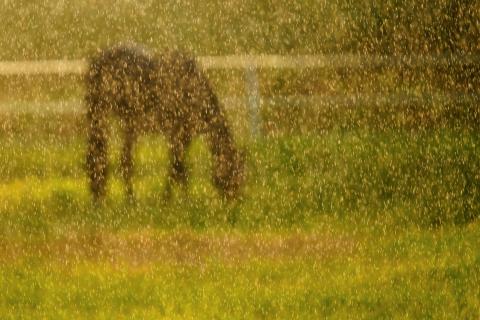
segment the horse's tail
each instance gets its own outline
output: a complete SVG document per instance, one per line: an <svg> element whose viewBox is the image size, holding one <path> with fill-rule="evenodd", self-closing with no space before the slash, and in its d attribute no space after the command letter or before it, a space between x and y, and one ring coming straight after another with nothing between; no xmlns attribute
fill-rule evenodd
<svg viewBox="0 0 480 320"><path fill-rule="evenodd" d="M86 84L86 93L85 100L87 107L87 129L88 133L87 148L86 165L90 181L90 188L95 200L99 200L104 197L106 190L107 166L107 145L108 125L107 121L108 107L108 102L106 101L105 92L102 92L102 86L101 63L97 60L92 60L85 78Z"/></svg>

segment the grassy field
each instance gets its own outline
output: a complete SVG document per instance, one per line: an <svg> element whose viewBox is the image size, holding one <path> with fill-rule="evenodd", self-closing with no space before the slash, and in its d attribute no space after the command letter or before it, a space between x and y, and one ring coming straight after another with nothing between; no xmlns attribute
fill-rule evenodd
<svg viewBox="0 0 480 320"><path fill-rule="evenodd" d="M217 55L241 53L269 53L284 54L370 52L386 54L399 53L432 53L463 52L478 53L477 41L480 33L477 23L479 3L451 0L435 3L422 0L413 4L391 0L379 2L371 0L356 2L345 0L335 1L295 0L279 3L272 0L230 0L226 1L212 0L205 3L196 1L136 1L46 0L34 3L26 0L5 0L0 17L4 21L0 36L0 60L13 59L82 58L89 55L99 47L111 45L120 41L132 40L154 48L181 47L200 55Z"/></svg>
<svg viewBox="0 0 480 320"><path fill-rule="evenodd" d="M43 318L50 319L92 318L96 319L123 318L133 319L184 318L299 318L382 319L386 318L413 319L424 318L447 319L456 318L473 319L479 316L479 235L478 223L462 229L448 228L432 231L406 230L385 233L357 226L354 232L342 226L333 227L335 220L330 227L318 227L314 230L304 231L248 233L235 231L189 231L161 232L146 228L111 233L100 228L86 233L72 232L67 236L50 238L44 240L2 243L2 247L10 250L2 255L1 279L0 308L3 318Z"/></svg>
<svg viewBox="0 0 480 320"><path fill-rule="evenodd" d="M348 0L334 1L296 0L279 3L271 0L211 0L206 3L195 1L140 1L45 0L39 3L23 0L6 0L0 11L0 20L4 22L0 32L0 60L77 59L88 58L99 49L126 41L133 41L152 49L182 48L196 55L261 54L323 54L442 55L457 54L478 57L478 41L480 33L477 22L479 3L454 0L433 3L423 0L413 4L394 0L380 2L371 0L356 2ZM417 94L421 92L442 93L476 92L480 84L478 58L474 62L455 65L407 66L372 69L368 66L355 70L346 66L335 71L327 67L321 70L261 70L260 81L262 95L311 94L321 95L330 94L342 95L361 92L383 94L404 92ZM77 83L71 79L40 76L27 79L20 77L0 77L0 100L26 95L36 97L46 89L49 97L68 96L79 91ZM223 70L209 73L217 91L226 96L243 94L243 72Z"/></svg>
<svg viewBox="0 0 480 320"><path fill-rule="evenodd" d="M85 145L80 117L69 115L4 114L0 134L0 177L0 313L3 318L139 318L334 318L478 318L480 308L480 225L474 218L479 213L480 195L478 147L480 137L475 131L451 128L428 130L375 130L366 128L334 129L321 133L296 135L271 135L255 140L244 137L238 140L248 153L248 179L243 199L235 203L223 203L211 187L209 153L202 140L196 141L190 153L191 185L187 194L177 189L171 202L166 204L162 200L167 160L164 140L151 136L143 137L136 152L137 170L136 175L137 205L131 206L124 201L121 184L116 175L120 142L114 138L111 157L113 176L107 203L98 209L90 203L83 166Z"/></svg>
<svg viewBox="0 0 480 320"><path fill-rule="evenodd" d="M82 98L84 91L81 76L0 76L0 286L0 319L251 319L358 319L480 319L480 172L478 90L480 83L478 61L454 66L404 66L290 70L257 69L262 100L260 137L249 137L243 70L209 70L206 74L225 105L239 143L247 152L248 177L243 197L234 203L223 203L210 182L210 155L203 140L196 140L189 155L192 182L186 193L177 188L170 203L162 200L168 161L164 139L149 135L142 137L136 150L136 205L126 203L118 177L119 139L112 139L111 174L107 201L98 208L91 203L85 171L85 139ZM5 0L0 7L0 60L85 59L98 49L124 41L135 41L155 50L178 47L199 55L254 54L287 54L478 55L478 2L450 0L439 3L423 1L299 1L245 0L180 1ZM336 98L355 97L353 103L341 104ZM359 97L385 97L381 104ZM393 104L387 97L399 96Z"/></svg>

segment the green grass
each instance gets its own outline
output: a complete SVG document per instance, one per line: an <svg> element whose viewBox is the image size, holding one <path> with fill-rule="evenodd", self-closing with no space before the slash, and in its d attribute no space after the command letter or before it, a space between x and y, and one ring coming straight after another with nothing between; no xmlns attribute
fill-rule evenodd
<svg viewBox="0 0 480 320"><path fill-rule="evenodd" d="M118 2L109 0L100 2L63 0L59 1L47 0L37 4L24 0L5 2L0 15L3 25L0 35L0 59L82 58L90 54L97 48L111 45L120 41L133 40L155 48L180 46L201 55L209 54L262 53L292 54L332 52L418 53L477 52L475 45L479 32L475 26L479 4L455 0L433 3L422 1L411 5L405 2L391 0L380 3L371 0L358 3L350 1L320 2L311 0L280 3L270 0L217 1L211 0L207 2L187 1L180 2L171 0L159 3L151 0L139 2L126 1Z"/></svg>
<svg viewBox="0 0 480 320"><path fill-rule="evenodd" d="M315 319L319 317L372 319L389 318L433 318L437 319L462 318L477 318L479 307L479 233L478 223L465 228L447 228L434 231L405 230L391 234L357 227L354 234L338 228L319 228L313 232L273 233L197 232L176 232L167 236L143 229L135 230L136 237L123 233L112 236L100 229L98 234L72 235L70 239L55 239L33 242L13 243L21 253L14 252L1 267L0 309L4 318L148 318L310 318Z"/></svg>
<svg viewBox="0 0 480 320"><path fill-rule="evenodd" d="M108 215L117 216L122 224L130 224L123 211L145 215L145 219L153 219L159 227L182 225L193 227L204 227L224 224L225 214L237 228L279 228L314 224L322 216L354 216L360 219L385 220L395 225L401 223L425 226L468 222L478 215L480 190L478 147L478 135L476 131L451 128L412 130L334 129L318 134L292 135L271 135L255 140L239 137L240 148L246 148L248 181L245 187L243 199L234 205L223 203L210 182L210 155L203 140L196 140L189 154L188 162L191 170L191 184L186 194L179 189L170 208L162 208L162 195L168 162L164 138L151 135L141 137L135 155L136 163L135 184L139 206L125 209L122 184L119 178L118 163L121 140L117 137L112 139L110 156L111 176L106 207L99 213L92 215L84 166L85 154L85 143L81 121L73 116L16 116L5 122L4 129L0 136L1 142L0 157L4 160L0 167L4 192L0 196L4 202L2 219L9 220L12 210L18 206L41 213L37 219L58 220L51 212L61 212L69 221L88 220L103 214L97 222L109 224ZM162 214L156 214L157 210L163 210Z"/></svg>
<svg viewBox="0 0 480 320"><path fill-rule="evenodd" d="M81 121L71 115L5 115L0 135L0 177L0 312L3 318L151 318L352 318L475 318L479 317L480 229L476 217L479 212L479 136L476 131L445 127L428 130L375 130L361 127L331 129L319 134L266 136L255 140L238 137L248 156L248 179L242 200L230 204L222 202L210 182L210 156L203 140L197 140L189 154L191 183L186 195L181 189L175 190L173 201L165 204L162 199L167 163L165 140L151 135L142 138L135 153L137 163L135 181L137 203L134 207L125 202L118 174L119 139L112 139L112 176L106 203L101 207L92 206L83 167L85 143Z"/></svg>
<svg viewBox="0 0 480 320"><path fill-rule="evenodd" d="M478 55L479 30L476 25L479 3L450 0L439 3L420 2L413 4L403 1L391 0L380 3L370 0L357 3L349 0L335 1L298 0L281 3L270 0L210 0L206 3L195 1L125 1L120 2L110 0L101 2L64 0L60 1L46 0L39 3L24 0L6 1L0 12L0 19L3 23L0 32L0 60L77 59L89 57L99 49L126 41L134 41L154 50L178 47L186 49L196 55L267 54L398 54L439 55L451 53ZM358 69L347 66L333 70L329 68L306 70L262 70L259 79L263 96L293 94L325 94L406 92L476 92L479 86L478 61L461 65L373 68L366 66ZM69 97L80 92L78 77L35 76L27 78L21 77L0 77L0 102L25 96L37 98L39 94L51 97ZM220 96L243 95L243 72L227 70L209 72L209 76Z"/></svg>
<svg viewBox="0 0 480 320"><path fill-rule="evenodd" d="M209 1L208 3L167 1L160 3L152 1L118 3L113 1L94 3L87 1L68 1L45 1L39 4L26 1L6 3L0 14L5 27L0 33L2 35L0 59L81 58L93 52L96 48L114 44L120 41L133 40L155 48L179 46L200 54L228 54L252 52L305 53L314 52L324 44L334 47L334 42L341 35L341 31L336 30L333 17L340 14L336 6L328 4L319 5L314 1L279 4L269 1Z"/></svg>
<svg viewBox="0 0 480 320"><path fill-rule="evenodd" d="M477 219L480 209L479 113L477 109L478 63L455 68L385 68L282 70L258 70L262 103L262 137L255 140L248 137L247 112L242 101L227 111L241 146L247 150L248 178L243 198L234 203L223 203L210 183L210 155L201 139L195 142L189 156L191 183L186 195L180 188L166 205L161 198L168 162L164 140L152 136L142 137L136 151L136 206L126 204L118 177L119 139L112 141L111 176L106 204L96 208L91 202L84 167L85 149L84 126L78 114L44 112L43 108L31 113L30 100L38 107L68 99L80 109L83 90L80 76L0 76L0 283L0 318L5 319L86 319L230 318L439 319L475 319L480 317L480 227ZM282 3L271 1L142 1L5 1L0 12L0 60L85 58L97 49L130 39L155 49L181 47L198 55L253 54L303 54L336 53L399 54L477 53L476 5L453 0L441 4L362 1L293 1ZM291 95L343 96L360 94L428 96L426 101L347 106L296 101L268 105L268 97ZM220 97L245 96L243 71L209 70L208 76ZM469 101L434 99L447 93L472 95Z"/></svg>

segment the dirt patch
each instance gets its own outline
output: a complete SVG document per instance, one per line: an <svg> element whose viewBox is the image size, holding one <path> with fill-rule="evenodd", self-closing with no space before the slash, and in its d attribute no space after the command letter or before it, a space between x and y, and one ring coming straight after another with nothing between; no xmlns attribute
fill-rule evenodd
<svg viewBox="0 0 480 320"><path fill-rule="evenodd" d="M241 263L258 260L284 260L307 259L324 260L352 254L358 248L355 240L342 236L297 233L287 234L237 234L233 233L211 234L201 234L187 231L156 234L147 231L124 234L102 233L74 233L64 237L48 241L35 242L0 240L0 263L5 264L17 262L26 258L33 258L46 259L63 263L72 263L84 261L101 262L109 262L113 264L126 264L134 266L143 266L151 264L171 264L192 265L203 264L210 261L216 261L229 264Z"/></svg>

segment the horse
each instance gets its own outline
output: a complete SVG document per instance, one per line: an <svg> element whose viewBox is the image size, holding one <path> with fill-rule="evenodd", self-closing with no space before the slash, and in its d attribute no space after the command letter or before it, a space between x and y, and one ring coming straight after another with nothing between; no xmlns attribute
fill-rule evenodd
<svg viewBox="0 0 480 320"><path fill-rule="evenodd" d="M116 115L119 120L123 141L120 163L120 171L125 184L125 193L129 199L134 200L134 193L132 181L134 167L132 154L134 145L139 135L149 128L156 130L165 135L170 153L170 164L165 193L166 197L170 196L173 183L185 186L189 180L185 162L186 153L192 140L199 135L205 135L213 160L213 184L224 198L231 199L238 197L245 179L244 152L237 148L223 108L212 88L206 76L199 67L194 57L180 50L167 51L157 54L135 44L123 44L98 51L90 60L85 77L86 88L87 124L88 137L86 163L90 184L90 189L95 201L105 199L108 170L107 158L110 115Z"/></svg>

